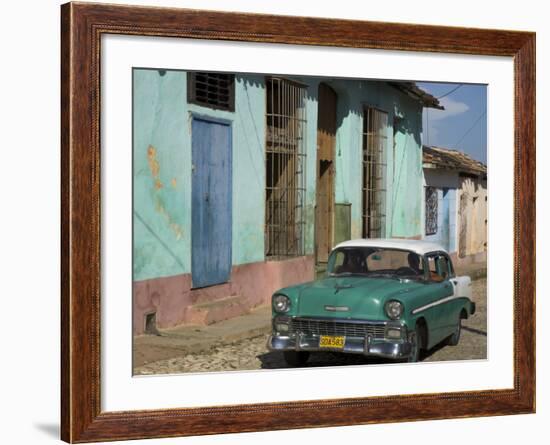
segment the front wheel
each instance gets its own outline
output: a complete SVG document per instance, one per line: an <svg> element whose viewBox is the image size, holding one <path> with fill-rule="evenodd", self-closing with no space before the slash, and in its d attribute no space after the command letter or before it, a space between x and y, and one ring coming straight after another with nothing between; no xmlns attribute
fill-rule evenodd
<svg viewBox="0 0 550 445"><path fill-rule="evenodd" d="M410 334L409 339L412 347L411 352L406 362L415 363L420 361L420 357L421 347L423 343L423 332L421 328L417 325L414 332Z"/></svg>
<svg viewBox="0 0 550 445"><path fill-rule="evenodd" d="M284 358L286 363L290 366L296 367L304 365L307 361L309 357L310 353L307 351L283 351Z"/></svg>

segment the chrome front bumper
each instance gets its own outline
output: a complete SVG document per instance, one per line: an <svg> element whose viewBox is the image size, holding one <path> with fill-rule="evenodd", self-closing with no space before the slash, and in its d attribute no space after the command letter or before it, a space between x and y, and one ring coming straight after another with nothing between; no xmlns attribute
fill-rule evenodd
<svg viewBox="0 0 550 445"><path fill-rule="evenodd" d="M405 359L410 355L412 348L410 342L404 339L398 340L390 340L379 338L374 338L369 336L365 338L359 337L346 337L343 349L319 348L319 336L313 335L296 334L295 336L289 336L273 335L268 338L267 344L267 348L272 351L328 351L349 353L362 354L368 356L374 356L392 359Z"/></svg>

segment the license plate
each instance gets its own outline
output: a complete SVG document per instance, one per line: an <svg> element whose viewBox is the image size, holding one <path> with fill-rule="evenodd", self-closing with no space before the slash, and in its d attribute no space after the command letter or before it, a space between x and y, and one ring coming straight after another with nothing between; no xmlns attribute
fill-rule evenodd
<svg viewBox="0 0 550 445"><path fill-rule="evenodd" d="M320 348L344 349L345 338L344 336L320 336L319 345Z"/></svg>

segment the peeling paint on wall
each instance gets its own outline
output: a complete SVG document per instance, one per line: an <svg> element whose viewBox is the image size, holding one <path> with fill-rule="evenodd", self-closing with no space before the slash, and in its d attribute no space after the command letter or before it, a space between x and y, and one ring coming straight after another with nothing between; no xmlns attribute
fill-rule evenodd
<svg viewBox="0 0 550 445"><path fill-rule="evenodd" d="M160 179L160 164L157 158L157 150L153 145L149 145L147 151L147 158L151 174L154 180L154 187L157 192L164 187ZM159 195L156 195L155 200L155 210L164 217L170 228L175 235L177 240L181 239L183 231L180 225L175 222L167 210L162 199ZM176 177L171 180L172 187L176 188Z"/></svg>
<svg viewBox="0 0 550 445"><path fill-rule="evenodd" d="M487 250L487 196L486 179L467 177L461 177L460 182L459 197L460 209L458 217L459 247L459 257L463 257L483 252Z"/></svg>
<svg viewBox="0 0 550 445"><path fill-rule="evenodd" d="M188 123L194 114L231 121L233 133L233 208L232 263L237 265L264 261L265 177L265 150L266 118L265 76L261 75L235 75L235 112L211 109L187 102L186 72L166 70L162 76L156 70L136 69L134 73L134 212L134 278L139 280L191 272L191 189L192 167L191 148L192 136ZM421 213L422 171L420 138L421 126L421 105L384 83L366 81L328 80L324 78L304 77L297 78L308 85L305 171L306 189L304 206L305 234L304 238L306 255L314 254L316 154L317 146L317 98L319 81L328 82L338 94L335 199L351 205L349 228L352 237L360 237L362 217L361 173L363 116L363 105L367 103L388 112L387 189L386 236L412 237L421 232ZM395 134L392 124L394 115L402 116L401 126ZM394 173L399 174L399 180L394 182Z"/></svg>
<svg viewBox="0 0 550 445"><path fill-rule="evenodd" d="M183 235L183 231L180 225L174 222L172 218L166 209L160 197L157 197L156 203L155 210L163 216L168 224L170 228L175 235L177 240L181 239L182 235Z"/></svg>
<svg viewBox="0 0 550 445"><path fill-rule="evenodd" d="M155 147L149 144L147 151L147 156L150 170L154 180L154 185L157 190L162 189L163 185L159 178L160 171L160 167L159 163L157 159L157 152Z"/></svg>
<svg viewBox="0 0 550 445"><path fill-rule="evenodd" d="M133 69L134 108L133 149L134 177L133 186L133 274L134 280L171 276L188 272L190 260L187 246L190 241L189 225L190 213L186 211L188 182L183 173L190 161L185 148L186 131L183 125L186 115L182 105L185 101L185 76L182 72L168 71L162 77L156 70ZM177 178L177 189L171 186L171 178Z"/></svg>

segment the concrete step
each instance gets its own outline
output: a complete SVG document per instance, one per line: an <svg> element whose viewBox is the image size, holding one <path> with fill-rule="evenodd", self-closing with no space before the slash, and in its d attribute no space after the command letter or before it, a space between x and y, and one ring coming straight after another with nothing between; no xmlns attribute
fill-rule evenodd
<svg viewBox="0 0 550 445"><path fill-rule="evenodd" d="M235 296L235 294L231 292L231 286L229 282L203 288L192 289L191 292L192 301L194 305L197 305L205 303L213 302L220 299L220 295L225 295L226 297Z"/></svg>
<svg viewBox="0 0 550 445"><path fill-rule="evenodd" d="M245 300L242 296L230 296L225 298L213 301L209 301L192 305L186 309L186 320L188 320L187 324L200 325L209 325L215 323L245 314L249 312L248 306Z"/></svg>

